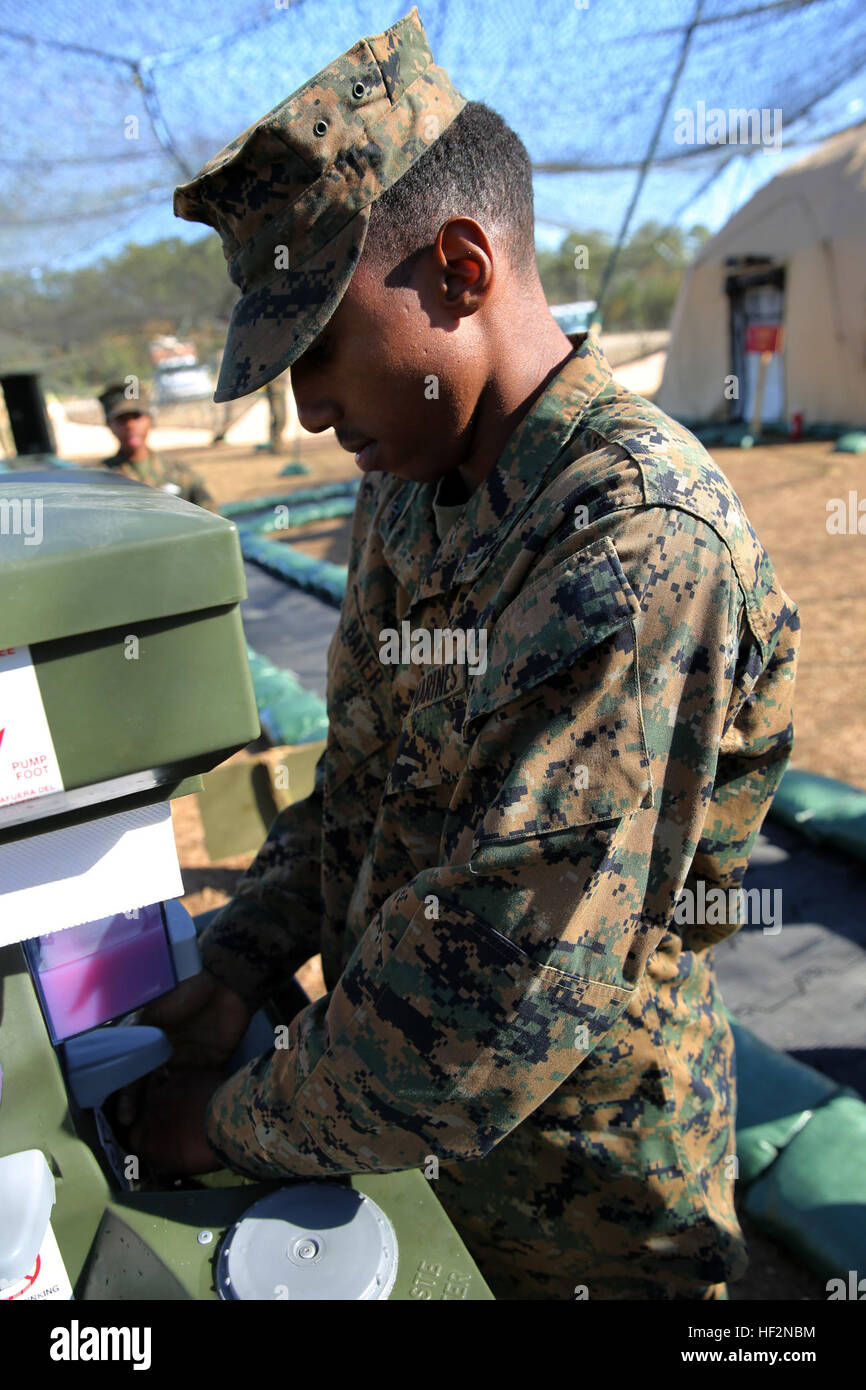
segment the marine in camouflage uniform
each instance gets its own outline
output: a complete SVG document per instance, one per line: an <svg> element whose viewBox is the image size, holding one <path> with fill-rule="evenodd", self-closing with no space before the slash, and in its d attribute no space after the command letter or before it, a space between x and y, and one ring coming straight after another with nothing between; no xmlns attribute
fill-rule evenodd
<svg viewBox="0 0 866 1390"><path fill-rule="evenodd" d="M283 374L266 385L265 390L269 407L270 415L268 448L274 453L282 452L285 446L283 438L287 422L287 408L286 393L288 385L287 375Z"/></svg>
<svg viewBox="0 0 866 1390"><path fill-rule="evenodd" d="M149 399L144 393L134 398L127 398L125 387L120 384L107 387L100 397L108 426L116 433L124 417L135 416L141 421L143 444L133 450L120 438L118 452L102 461L102 466L121 473L125 476L155 488L173 493L208 510L216 510L216 506L201 477L191 469L173 459L169 459L147 447L146 441L152 417Z"/></svg>
<svg viewBox="0 0 866 1390"><path fill-rule="evenodd" d="M673 916L682 887L736 888L791 749L798 619L729 484L690 433L617 384L593 340L585 336L513 432L494 469L462 505L439 483L407 482L384 472L365 476L355 510L346 596L328 656L329 733L311 797L282 811L237 893L201 939L203 964L254 1007L319 949L328 992L290 1021L287 1044L251 1062L215 1092L207 1138L226 1165L253 1176L302 1178L425 1168L495 1294L508 1298L710 1298L746 1264L734 1203L734 1047L713 973L712 946L737 928L737 919L679 926ZM255 312L240 301L234 379L224 363L223 399L258 387L266 351L254 352ZM178 196L189 215L203 216L209 168L222 172L222 208L243 185L236 142ZM359 61L350 54L301 91L316 96ZM385 630L399 634L400 660L382 660ZM419 53L415 14L394 28ZM442 651L425 651L416 634L440 630ZM460 632L473 662L446 656Z"/></svg>

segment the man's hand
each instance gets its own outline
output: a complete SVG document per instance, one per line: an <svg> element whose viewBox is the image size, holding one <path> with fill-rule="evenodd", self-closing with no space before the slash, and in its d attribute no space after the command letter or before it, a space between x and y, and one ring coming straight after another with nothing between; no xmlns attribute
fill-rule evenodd
<svg viewBox="0 0 866 1390"><path fill-rule="evenodd" d="M205 1135L205 1117L210 1100L225 1078L222 1069L198 1068L155 1073L148 1079L143 1106L129 1133L130 1152L138 1156L157 1173L169 1173L173 1175L191 1175L215 1171L222 1166L209 1147Z"/></svg>
<svg viewBox="0 0 866 1390"><path fill-rule="evenodd" d="M219 981L205 969L198 974L180 983L175 989L155 1000L142 1010L139 1022L163 1029L173 1046L172 1068L219 1067L226 1063L244 1036L252 1015L247 1005L233 990Z"/></svg>
<svg viewBox="0 0 866 1390"><path fill-rule="evenodd" d="M241 998L204 969L143 1009L137 1021L164 1029L174 1049L169 1067L118 1094L113 1110L118 1125L129 1128L129 1146L155 1167L180 1173L209 1172L219 1167L204 1138L204 1117L210 1097L225 1078L225 1066L248 1028L252 1012Z"/></svg>

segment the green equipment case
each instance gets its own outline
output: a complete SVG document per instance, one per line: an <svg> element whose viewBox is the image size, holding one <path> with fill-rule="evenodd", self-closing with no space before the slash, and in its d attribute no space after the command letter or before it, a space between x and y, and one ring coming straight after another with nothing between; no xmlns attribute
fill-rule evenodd
<svg viewBox="0 0 866 1390"><path fill-rule="evenodd" d="M246 591L235 525L166 493L113 479L105 484L78 481L67 473L31 482L14 473L0 478L0 650L28 648L59 768L62 790L5 804L0 783L0 836L16 825L36 822L43 831L49 818L73 814L88 805L164 799L200 785L187 779L214 766L260 733L238 605Z"/></svg>

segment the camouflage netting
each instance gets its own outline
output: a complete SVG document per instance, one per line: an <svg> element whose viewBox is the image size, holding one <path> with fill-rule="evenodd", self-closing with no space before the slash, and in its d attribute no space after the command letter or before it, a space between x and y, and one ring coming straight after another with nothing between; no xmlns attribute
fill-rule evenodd
<svg viewBox="0 0 866 1390"><path fill-rule="evenodd" d="M571 0L536 8L514 0L422 0L420 11L434 55L465 94L495 106L525 139L536 170L537 212L541 225L602 227L613 232L651 217L719 225L731 210L805 145L862 118L858 73L866 61L866 12L859 0L737 0L667 0L651 7L614 0ZM202 231L173 219L170 197L217 149L363 35L382 31L409 8L408 1L236 0L215 7L210 0L126 0L48 0L36 7L0 0L0 80L6 136L0 167L0 270L44 270L84 263L125 244L176 235L195 239ZM782 110L782 149L764 157L760 145L679 144L677 110L697 110L714 108Z"/></svg>

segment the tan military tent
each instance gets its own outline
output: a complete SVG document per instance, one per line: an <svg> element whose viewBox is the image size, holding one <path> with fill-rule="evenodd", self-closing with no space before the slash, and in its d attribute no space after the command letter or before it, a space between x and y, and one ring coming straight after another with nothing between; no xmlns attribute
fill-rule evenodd
<svg viewBox="0 0 866 1390"><path fill-rule="evenodd" d="M829 422L866 426L866 122L831 139L767 183L702 249L684 280L673 316L670 348L657 401L669 414L691 420L752 420L760 357L755 345L777 324L784 325L783 348L766 369L762 421L788 420L801 412L805 423Z"/></svg>

